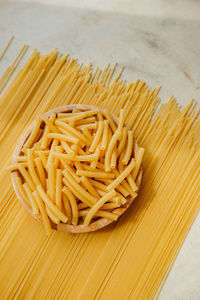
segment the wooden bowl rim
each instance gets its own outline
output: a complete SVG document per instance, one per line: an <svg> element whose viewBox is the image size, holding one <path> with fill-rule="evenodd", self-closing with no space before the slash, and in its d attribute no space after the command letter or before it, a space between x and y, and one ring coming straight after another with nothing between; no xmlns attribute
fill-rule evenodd
<svg viewBox="0 0 200 300"><path fill-rule="evenodd" d="M78 225L72 225L61 223L57 224L51 223L52 228L56 230L61 231L73 233L83 233L95 231L100 229L114 222L115 221L104 218L100 218L93 222L92 222L87 226L82 224ZM68 112L73 110L73 107L83 111L90 110L98 108L101 112L105 109L95 106L78 104L71 105L67 105L58 107L51 110L41 115L42 118L49 116L54 113ZM34 125L34 120L31 125L27 128L25 130L20 137L12 157L13 163L16 163L16 156L20 155L23 146L30 134L32 130ZM32 210L23 200L18 190L16 182L16 178L18 175L18 171L12 171L11 176L12 184L17 197L26 211L34 218L41 223L40 217L33 215ZM126 204L112 211L114 213L120 216L127 210L133 201L133 197L129 196L128 195ZM141 166L136 180L136 184L140 187L142 178L142 168ZM134 151L138 151L139 147L135 139L134 140ZM111 114L113 119L116 124L118 123L118 119L115 115Z"/></svg>

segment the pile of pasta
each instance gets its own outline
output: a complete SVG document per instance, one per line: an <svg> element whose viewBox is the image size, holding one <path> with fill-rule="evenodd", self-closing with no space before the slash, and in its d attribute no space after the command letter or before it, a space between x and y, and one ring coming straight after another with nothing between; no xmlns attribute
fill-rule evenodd
<svg viewBox="0 0 200 300"><path fill-rule="evenodd" d="M51 234L52 224L66 223L76 226L81 225L88 225L100 218L105 218L116 221L119 215L115 212L117 208L124 207L128 198L133 200L137 195L138 187L136 183L136 179L141 166L144 151L142 147L135 150L134 133L124 125L124 110L120 111L118 122L115 122L109 111L96 108L84 111L75 108L68 112L53 113L45 117L38 118L35 122L31 132L24 144L19 155L15 157L15 163L8 168L18 173L15 180L18 192L23 200L32 210L32 214L39 217L44 224L47 234Z"/></svg>

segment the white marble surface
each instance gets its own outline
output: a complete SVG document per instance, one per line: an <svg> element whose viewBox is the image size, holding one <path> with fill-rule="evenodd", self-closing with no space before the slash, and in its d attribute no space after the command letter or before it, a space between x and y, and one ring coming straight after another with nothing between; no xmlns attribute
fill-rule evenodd
<svg viewBox="0 0 200 300"><path fill-rule="evenodd" d="M12 1L0 0L0 53L13 33L16 37L5 57L0 63L0 75L4 71L8 64L13 60L21 46L26 43L31 46L29 52L36 47L43 52L56 47L64 53L69 53L84 63L91 61L96 65L104 66L109 62L113 63L117 62L125 67L124 78L133 81L138 77L147 81L152 87L163 86L161 93L162 100L166 101L171 95L175 96L181 104L185 104L193 97L200 103L200 1L196 0L139 0L132 1L112 0L108 1L87 0L83 1L63 0ZM200 216L198 216L176 260L159 296L159 300L200 300Z"/></svg>

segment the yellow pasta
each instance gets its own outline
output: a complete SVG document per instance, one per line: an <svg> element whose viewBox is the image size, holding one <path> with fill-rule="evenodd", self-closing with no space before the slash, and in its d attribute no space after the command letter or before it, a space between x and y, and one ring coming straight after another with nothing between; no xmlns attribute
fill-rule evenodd
<svg viewBox="0 0 200 300"><path fill-rule="evenodd" d="M125 146L128 133L128 128L126 127L124 127L123 130L122 138L119 143L117 151L117 155L119 156L124 148L124 146Z"/></svg>
<svg viewBox="0 0 200 300"><path fill-rule="evenodd" d="M56 179L56 171L55 166L53 162L50 162L49 166L48 167L48 173L49 189L49 196L52 202L54 202L55 196L55 192L56 182L55 177Z"/></svg>
<svg viewBox="0 0 200 300"><path fill-rule="evenodd" d="M79 188L78 188L70 183L71 182L67 181L65 177L63 177L63 181L64 185L68 187L70 189L77 199L81 201L87 205L87 206L92 207L93 205L93 203L89 201L88 197L86 195L79 192Z"/></svg>
<svg viewBox="0 0 200 300"><path fill-rule="evenodd" d="M98 166L97 165L101 152L101 144L97 144L99 145L96 147L95 153L94 153L96 157L95 158L91 163L90 165L92 169L94 169Z"/></svg>
<svg viewBox="0 0 200 300"><path fill-rule="evenodd" d="M32 178L23 166L19 165L18 168L22 176L29 185L31 188L33 192L35 188L34 183Z"/></svg>
<svg viewBox="0 0 200 300"><path fill-rule="evenodd" d="M41 119L39 119L35 121L35 125L30 135L25 143L23 147L23 151L25 152L27 148L31 146L34 141L35 138L38 133L38 132L40 128L41 123Z"/></svg>
<svg viewBox="0 0 200 300"><path fill-rule="evenodd" d="M97 199L93 196L90 194L77 183L73 178L70 173L66 170L65 170L62 172L68 182L78 190L80 194L81 194L88 199L88 201L92 203L96 203Z"/></svg>
<svg viewBox="0 0 200 300"><path fill-rule="evenodd" d="M89 140L92 141L93 139L93 138L87 127L81 128L82 131L84 136Z"/></svg>
<svg viewBox="0 0 200 300"><path fill-rule="evenodd" d="M45 189L46 183L46 181L44 169L40 158L38 157L34 159L35 164L37 169L40 180L40 182L41 182L44 189Z"/></svg>
<svg viewBox="0 0 200 300"><path fill-rule="evenodd" d="M55 133L59 133L59 131L55 125L53 124L54 122L52 118L44 118L44 121L46 125L49 129L49 131L51 131Z"/></svg>
<svg viewBox="0 0 200 300"><path fill-rule="evenodd" d="M85 216L84 225L89 225L90 222L93 216L99 209L102 205L116 195L116 191L114 190L112 190L110 191L97 201L89 211L86 217Z"/></svg>
<svg viewBox="0 0 200 300"><path fill-rule="evenodd" d="M120 111L118 127L107 110L104 115L104 110L94 109L83 112L78 109L74 109L70 113L53 113L40 119L40 124L33 128L34 134L25 148L23 154L18 155L14 164L10 168L11 172L15 172L19 171L22 176L22 180L26 185L30 186L27 198L29 207L34 200L38 207L38 214L44 225L46 233L49 235L53 229L61 230L76 227L84 228L97 220L106 219L112 221L116 221L118 217L114 210L124 206L127 201L126 197L133 198L137 195L132 189L134 181L133 174L129 174L125 181L125 178L111 192L107 189L113 181L120 176L118 158L118 148L123 137L122 133L124 125L124 110ZM45 102L51 96L53 108L54 101L59 98L64 101L73 95L73 101L79 97L70 90L70 84L77 78L73 73L62 81L66 71L63 67L62 76L57 78L52 88L46 91L41 98ZM102 73L101 82L105 84L111 72L109 68ZM109 149L110 152L109 164L109 172L105 167L106 156ZM90 89L85 95L84 99L92 98L95 90ZM54 95L54 88L60 85L60 93ZM68 64L71 65L78 66L73 60ZM77 88L82 79L80 76L77 82ZM85 80L86 87L90 79L88 75L88 82ZM42 88L37 96L43 93ZM48 108L44 104L43 111ZM64 82L69 87L65 89ZM112 146L110 151L109 148L110 141ZM66 223L72 226L65 226ZM122 159L120 155L120 164ZM34 100L37 101L36 95ZM127 181L129 176L131 179Z"/></svg>
<svg viewBox="0 0 200 300"><path fill-rule="evenodd" d="M67 154L73 156L74 155L74 151L72 149L67 143L67 142L61 140L61 144L63 147L63 148Z"/></svg>
<svg viewBox="0 0 200 300"><path fill-rule="evenodd" d="M68 198L62 190L62 202L64 206L66 216L68 217L68 223L71 224L72 219L72 215L70 203Z"/></svg>
<svg viewBox="0 0 200 300"><path fill-rule="evenodd" d="M105 150L108 143L108 130L109 126L108 128L109 125L108 120L104 120L104 128L103 135L101 143L101 150Z"/></svg>
<svg viewBox="0 0 200 300"><path fill-rule="evenodd" d="M88 207L85 203L81 202L82 203L78 203L77 207L78 205L78 211L79 211L85 208L89 208Z"/></svg>
<svg viewBox="0 0 200 300"><path fill-rule="evenodd" d="M59 217L62 222L65 223L68 221L68 218L53 204L46 193L44 191L41 185L39 185L36 187L41 197L47 206L55 213L57 217Z"/></svg>
<svg viewBox="0 0 200 300"><path fill-rule="evenodd" d="M32 207L32 211L34 215L39 215L39 211L38 208L37 203L33 197L32 194L32 192L28 184L26 183L24 183L23 186L27 196L30 201Z"/></svg>
<svg viewBox="0 0 200 300"><path fill-rule="evenodd" d="M12 75L18 66L20 62L25 54L29 47L30 46L24 45L20 51L19 52L17 56L14 60L10 67L8 67L0 79L0 94L3 91L9 80ZM2 53L4 56L4 54L7 49L7 46Z"/></svg>
<svg viewBox="0 0 200 300"><path fill-rule="evenodd" d="M69 125L61 121L57 120L56 119L55 124L58 125L68 132L72 134L76 137L80 139L82 141L87 145L91 144L90 143L86 137L77 130Z"/></svg>
<svg viewBox="0 0 200 300"><path fill-rule="evenodd" d="M71 148L74 154L75 157L77 154L78 149L78 145L74 144L70 146L72 147Z"/></svg>
<svg viewBox="0 0 200 300"><path fill-rule="evenodd" d="M27 162L27 156L23 155L25 156L19 155L17 156L15 156L15 160L18 162Z"/></svg>
<svg viewBox="0 0 200 300"><path fill-rule="evenodd" d="M60 219L52 209L47 205L45 205L48 216L53 222L55 224L59 224L60 223Z"/></svg>
<svg viewBox="0 0 200 300"><path fill-rule="evenodd" d="M44 170L45 168L47 172L48 171L47 168L47 160L44 152L42 151L38 151L38 155L41 160Z"/></svg>
<svg viewBox="0 0 200 300"><path fill-rule="evenodd" d="M73 138L74 138L73 134L72 134L61 127L59 126L57 126L58 129L60 133L62 133ZM84 148L85 144L83 141L79 140L79 144L82 148L83 146Z"/></svg>
<svg viewBox="0 0 200 300"><path fill-rule="evenodd" d="M12 35L9 40L4 49L0 56L0 61L2 59L6 52L12 42L14 38L14 36Z"/></svg>
<svg viewBox="0 0 200 300"><path fill-rule="evenodd" d="M90 182L88 178L84 176L81 176L80 181L81 179L81 182L88 191L88 192L94 196L94 197L99 198L99 194L98 193L91 183Z"/></svg>
<svg viewBox="0 0 200 300"><path fill-rule="evenodd" d="M80 126L85 124L88 125L91 123L95 123L96 122L96 118L94 117L87 117L89 118L81 119L75 122L75 126L79 126L82 127ZM85 128L87 128L86 126Z"/></svg>
<svg viewBox="0 0 200 300"><path fill-rule="evenodd" d="M113 150L113 152L111 158L110 164L110 168L113 169L116 167L117 159L117 149L116 144Z"/></svg>
<svg viewBox="0 0 200 300"><path fill-rule="evenodd" d="M74 161L92 161L97 158L97 155L96 154L84 155L76 155L72 157L73 156L69 155L52 151L52 156L57 157L64 160L69 161L73 160Z"/></svg>
<svg viewBox="0 0 200 300"><path fill-rule="evenodd" d="M159 89L150 89L141 79L128 84L117 75L111 80L113 68L102 70L98 68L93 72L90 65L84 68L75 59L60 55L55 51L41 56L36 49L28 60L20 69L2 94L0 101L0 113L1 117L0 128L1 172L0 179L3 189L1 194L0 209L2 213L1 240L1 298L6 299L18 298L79 299L152 299L157 296L162 284L199 209L200 179L199 131L200 125L198 118L199 110L195 108L195 102L190 102L184 109L179 106L173 97L166 103L158 107L160 100L158 95ZM124 108L126 130L124 126L122 137L116 142L117 152L117 160L116 169L109 170L117 177L127 167L122 162L127 145L127 135L123 142L124 132L132 129L139 144L145 147L145 154L142 160L144 179L141 196L118 223L96 234L76 235L54 232L50 238L44 239L43 233L23 210L18 202L11 188L10 176L6 172L6 168L18 139L25 126L47 110L69 104L83 104L101 107L104 120L108 120L109 126L108 143L117 129L116 123L112 119L111 114L119 116L120 109ZM54 114L50 127L42 122L34 141L30 148L34 149L33 157L36 174L40 178L35 159L40 157L47 180L48 178L46 165L50 154L52 140L48 139L45 149L41 149L41 130L48 126L49 133L67 134L66 130L55 124L55 120L59 119L58 114ZM114 189L125 197L134 198L137 192L136 188L140 166L138 152L134 148L136 163L134 170ZM15 186L23 201L22 182L27 183L34 195L35 184L26 165L13 170L15 177L20 174L15 181ZM93 123L76 125L84 119L95 117L98 123L97 113L86 117L78 116L79 112L65 113L64 118L78 117L73 128L83 134L83 128L87 128L94 139L97 128ZM85 209L84 216L78 218L78 224L70 226L83 226L84 218L93 205L67 182L69 188L77 200L78 212ZM64 230L65 224L49 207L40 196L53 229ZM120 198L117 194L97 210L113 213L115 206L122 205ZM97 192L110 185L114 179L97 180L87 177ZM86 137L89 141L88 145L79 139L77 156L88 154L91 141ZM101 152L96 168L105 172L105 153L108 146ZM69 219L68 224L72 224L67 210L69 202L62 191L62 211ZM89 161L81 161L65 160L71 167L76 168L75 162L90 167L94 157ZM0 90L13 71L14 67L8 69L0 84ZM21 159L13 160L13 164L27 163L27 156L20 152ZM64 169L59 158L51 155L52 162L56 165L59 159L58 168ZM93 222L103 217L94 214L89 224L93 229ZM61 153L69 155L61 143ZM30 201L26 194L24 201L31 207ZM26 252L21 251L22 240ZM47 184L44 192L48 195ZM59 152L59 148L55 148L54 152ZM38 204L41 220L42 218L40 208ZM97 188L98 181L102 186ZM108 118L103 110L107 110ZM80 181L80 186L86 189ZM32 179L33 190L30 183ZM115 285L120 280L120 285ZM127 196L122 194L126 191Z"/></svg>
<svg viewBox="0 0 200 300"><path fill-rule="evenodd" d="M46 149L47 148L48 140L48 136L47 136L49 132L49 127L45 125L44 131L43 134L41 141L41 145L40 148L42 149Z"/></svg>
<svg viewBox="0 0 200 300"><path fill-rule="evenodd" d="M103 121L99 121L98 123L98 127L94 138L90 146L89 150L90 152L94 152L97 147L98 143L100 143L101 138L103 131L103 125L104 127Z"/></svg>
<svg viewBox="0 0 200 300"><path fill-rule="evenodd" d="M85 176L95 178L113 178L115 177L113 173L103 172L92 171L82 170L77 170L77 175L81 176Z"/></svg>
<svg viewBox="0 0 200 300"><path fill-rule="evenodd" d="M64 166L64 170L65 168L71 175L71 177L72 175L74 179L79 183L81 180L79 176L78 177L74 169L74 168L67 164L66 164L64 160L60 160L62 165Z"/></svg>
<svg viewBox="0 0 200 300"><path fill-rule="evenodd" d="M62 206L61 197L62 179L62 170L58 169L56 171L56 184L55 189L56 187L55 196L55 203L57 207L61 210L61 204Z"/></svg>
<svg viewBox="0 0 200 300"><path fill-rule="evenodd" d="M129 130L128 133L128 138L126 151L123 160L122 158L122 163L126 165L127 165L131 157L133 150L133 140L134 136L133 135L133 131Z"/></svg>
<svg viewBox="0 0 200 300"><path fill-rule="evenodd" d="M53 161L53 152L54 152L56 148L54 148L58 145L59 141L58 139L53 139L53 141L51 145L50 151L47 162L46 166L47 168L47 170L51 162L52 164Z"/></svg>
<svg viewBox="0 0 200 300"><path fill-rule="evenodd" d="M45 206L41 198L40 198L39 194L37 190L36 190L32 193L34 200L35 198L35 202L36 202L40 212L41 216L42 219L44 224L45 230L47 234L48 235L52 234L50 233L52 232L50 223L48 217L45 207Z"/></svg>
<svg viewBox="0 0 200 300"><path fill-rule="evenodd" d="M124 111L122 110L120 110L120 115L119 120L118 127L111 139L106 152L105 157L105 169L107 172L110 171L111 167L110 166L110 162L113 150L117 142L117 140L121 138L123 130L124 115Z"/></svg>
<svg viewBox="0 0 200 300"><path fill-rule="evenodd" d="M133 192L137 191L138 189L138 187L135 182L133 178L131 173L127 176L127 180Z"/></svg>
<svg viewBox="0 0 200 300"><path fill-rule="evenodd" d="M97 117L99 121L103 121L103 117L101 112L99 110L97 113Z"/></svg>
<svg viewBox="0 0 200 300"><path fill-rule="evenodd" d="M96 129L98 124L98 122L93 123L85 124L77 126L77 128L83 130L84 129L93 130L91 129Z"/></svg>
<svg viewBox="0 0 200 300"><path fill-rule="evenodd" d="M136 178L141 165L144 153L144 148L139 148L139 151L138 156L136 162L136 167L133 172L133 176L132 174L134 181L135 179Z"/></svg>
<svg viewBox="0 0 200 300"><path fill-rule="evenodd" d="M7 169L7 170L12 171L16 170L20 167L18 166L27 167L28 165L28 163L26 162L19 162L21 163L16 163L8 166Z"/></svg>
<svg viewBox="0 0 200 300"><path fill-rule="evenodd" d="M120 184L131 172L134 168L136 164L136 162L133 158L130 163L118 177L107 187L109 191L110 190L111 190L118 186L118 184Z"/></svg>
<svg viewBox="0 0 200 300"><path fill-rule="evenodd" d="M18 191L24 202L29 206L31 205L30 201L25 192L23 185L19 176L17 176L15 180L15 181L17 188Z"/></svg>
<svg viewBox="0 0 200 300"><path fill-rule="evenodd" d="M89 179L92 185L97 188L104 191L105 192L107 192L107 186L103 184L103 183L96 180L90 179Z"/></svg>
<svg viewBox="0 0 200 300"><path fill-rule="evenodd" d="M120 207L121 205L121 203L110 202L112 203L107 203L101 206L101 210L112 210Z"/></svg>
<svg viewBox="0 0 200 300"><path fill-rule="evenodd" d="M114 134L115 130L116 132L117 127L115 123L110 115L110 114L106 108L103 112L104 115L108 121L111 128Z"/></svg>
<svg viewBox="0 0 200 300"><path fill-rule="evenodd" d="M122 137L124 124L125 114L123 109L121 109L120 112L119 118L117 132L118 130L118 139L121 139Z"/></svg>
<svg viewBox="0 0 200 300"><path fill-rule="evenodd" d="M73 225L77 225L78 221L78 209L76 199L70 190L70 189L65 186L62 190L68 198L69 201L71 206L72 216L72 223Z"/></svg>
<svg viewBox="0 0 200 300"><path fill-rule="evenodd" d="M115 221L118 219L118 215L114 213L106 211L100 210L99 210L92 216L95 217L100 217L109 219ZM79 212L79 216L81 217L85 217L88 214L89 210L83 210Z"/></svg>
<svg viewBox="0 0 200 300"><path fill-rule="evenodd" d="M52 139L56 139L69 142L72 143L78 144L79 140L77 138L73 138L69 136L63 134L55 133L49 133L48 132L47 137Z"/></svg>
<svg viewBox="0 0 200 300"><path fill-rule="evenodd" d="M55 158L53 162L55 169L57 169L60 161L59 158ZM55 149L55 151L62 153L63 149L62 150L61 146L56 146Z"/></svg>
<svg viewBox="0 0 200 300"><path fill-rule="evenodd" d="M95 110L84 111L86 112L80 112L70 118L73 118L74 121L79 121L77 120L83 119L87 117L89 117L97 114L99 111L98 109L93 109Z"/></svg>

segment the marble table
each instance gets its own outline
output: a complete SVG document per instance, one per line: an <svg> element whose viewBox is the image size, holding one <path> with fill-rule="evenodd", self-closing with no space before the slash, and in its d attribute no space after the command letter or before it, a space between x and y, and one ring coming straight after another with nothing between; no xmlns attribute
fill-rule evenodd
<svg viewBox="0 0 200 300"><path fill-rule="evenodd" d="M29 54L35 47L44 52L56 47L63 53L67 53L85 63L91 61L96 65L105 66L109 62L113 63L118 62L120 66L125 65L123 77L133 82L137 77L144 80L152 87L163 86L160 95L164 102L172 95L184 106L192 97L200 104L200 1L194 0L134 0L114 0L106 1L88 0L82 1L64 0L12 1L0 0L0 53L12 34L16 37L9 50L0 64L0 75L12 61L21 47L26 43L30 45ZM199 214L175 262L159 296L159 300L200 300L200 216Z"/></svg>

